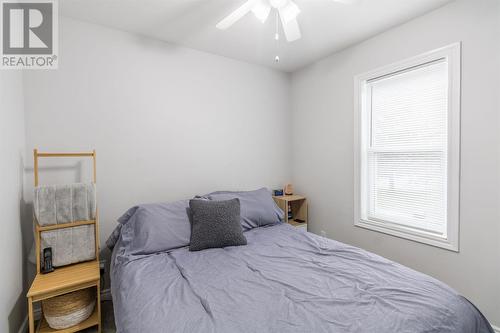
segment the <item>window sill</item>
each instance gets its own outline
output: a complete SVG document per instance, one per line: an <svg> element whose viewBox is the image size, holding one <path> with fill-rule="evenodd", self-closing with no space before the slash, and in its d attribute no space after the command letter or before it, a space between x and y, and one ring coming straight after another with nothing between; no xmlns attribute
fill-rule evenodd
<svg viewBox="0 0 500 333"><path fill-rule="evenodd" d="M366 229L379 232L398 237L433 246L456 252L459 252L458 242L452 242L448 239L417 231L410 228L406 228L402 226L390 225L386 223L377 221L360 219L360 220L355 221L354 225Z"/></svg>

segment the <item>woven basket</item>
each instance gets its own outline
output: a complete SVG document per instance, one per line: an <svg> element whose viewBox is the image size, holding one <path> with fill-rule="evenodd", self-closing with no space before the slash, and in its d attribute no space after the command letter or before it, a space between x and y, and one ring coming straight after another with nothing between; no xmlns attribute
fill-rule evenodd
<svg viewBox="0 0 500 333"><path fill-rule="evenodd" d="M49 326L54 329L64 329L79 324L88 318L93 312L95 306L96 288L88 288L51 298L42 301L42 307L44 316Z"/></svg>

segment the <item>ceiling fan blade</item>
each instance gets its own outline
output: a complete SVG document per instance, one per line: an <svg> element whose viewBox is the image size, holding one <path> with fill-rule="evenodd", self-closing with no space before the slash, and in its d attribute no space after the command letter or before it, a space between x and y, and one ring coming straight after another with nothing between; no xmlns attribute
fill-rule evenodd
<svg viewBox="0 0 500 333"><path fill-rule="evenodd" d="M299 7L292 1L287 1L289 2L285 5L281 7L279 7L279 13L282 18L282 22L287 22L289 21L297 18L301 11Z"/></svg>
<svg viewBox="0 0 500 333"><path fill-rule="evenodd" d="M223 30L228 28L244 16L250 12L252 8L255 3L255 0L248 0L248 1L234 11L222 20L216 25L217 28Z"/></svg>
<svg viewBox="0 0 500 333"><path fill-rule="evenodd" d="M280 15L281 20L285 36L288 42L292 42L301 38L301 34L297 19L292 19L288 21L289 22L284 21L283 17Z"/></svg>

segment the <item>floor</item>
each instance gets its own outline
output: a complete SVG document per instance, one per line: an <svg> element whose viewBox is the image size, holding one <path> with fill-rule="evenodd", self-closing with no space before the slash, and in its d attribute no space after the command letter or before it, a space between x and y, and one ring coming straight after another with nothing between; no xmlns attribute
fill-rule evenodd
<svg viewBox="0 0 500 333"><path fill-rule="evenodd" d="M101 311L102 329L102 333L115 333L116 331L114 320L113 304L112 301L103 301L101 304ZM88 329L80 332L91 333L97 332L97 328L90 328Z"/></svg>

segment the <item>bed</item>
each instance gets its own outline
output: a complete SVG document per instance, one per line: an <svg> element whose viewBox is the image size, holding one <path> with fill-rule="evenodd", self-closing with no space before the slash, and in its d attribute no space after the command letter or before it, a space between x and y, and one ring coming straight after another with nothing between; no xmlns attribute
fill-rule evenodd
<svg viewBox="0 0 500 333"><path fill-rule="evenodd" d="M137 227L127 231L117 229L111 242L114 246L111 264L112 293L117 332L344 332L420 332L493 333L491 326L475 306L455 291L440 281L364 250L306 232L277 221L271 224L252 228L244 232L248 245L218 248L194 252L183 246L163 251L128 251L131 239L137 236ZM145 232L149 240L158 235L150 230ZM128 218L136 212L126 213Z"/></svg>

